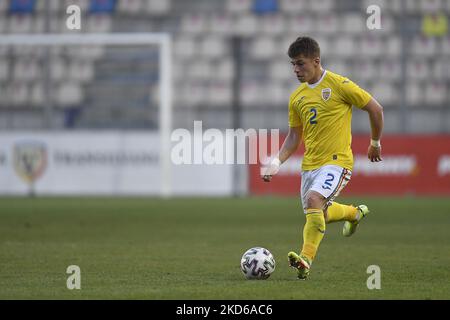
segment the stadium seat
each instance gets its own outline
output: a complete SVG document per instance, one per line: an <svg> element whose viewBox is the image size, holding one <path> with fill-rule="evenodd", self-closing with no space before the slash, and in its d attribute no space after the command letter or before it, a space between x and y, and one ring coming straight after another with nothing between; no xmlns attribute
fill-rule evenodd
<svg viewBox="0 0 450 320"><path fill-rule="evenodd" d="M388 13L388 14L401 12L402 8L402 4L400 3L404 0L365 0L360 2L361 4L361 10L365 13L368 7L374 5L380 7L382 15ZM415 1L417 0L413 0L411 1Z"/></svg>
<svg viewBox="0 0 450 320"><path fill-rule="evenodd" d="M277 0L254 0L253 3L253 7L252 9L254 13L259 14L272 14L277 12L278 10L278 4Z"/></svg>
<svg viewBox="0 0 450 320"><path fill-rule="evenodd" d="M351 67L351 72L353 77L351 77L353 81L359 83L360 80L370 80L376 78L378 78L378 71L373 62L374 61L368 60L360 60L354 62Z"/></svg>
<svg viewBox="0 0 450 320"><path fill-rule="evenodd" d="M324 61L324 65L325 69L329 70L336 73L340 74L344 76L347 76L351 70L345 61L341 59L326 59L328 60Z"/></svg>
<svg viewBox="0 0 450 320"><path fill-rule="evenodd" d="M81 103L83 99L83 91L80 85L74 82L66 81L59 85L57 89L55 99L58 104L62 107L77 105Z"/></svg>
<svg viewBox="0 0 450 320"><path fill-rule="evenodd" d="M199 82L197 82L191 81L185 85L183 90L182 91L182 100L186 105L187 106L197 106L204 105L207 100L208 96L208 92L207 87L203 84Z"/></svg>
<svg viewBox="0 0 450 320"><path fill-rule="evenodd" d="M318 16L315 20L315 28L314 28L317 33L325 35L330 35L336 33L340 29L339 20L336 16L337 15L326 13L328 14L322 14Z"/></svg>
<svg viewBox="0 0 450 320"><path fill-rule="evenodd" d="M33 25L33 17L32 15L16 14L15 15L11 15L9 18L9 25L8 32L11 33L21 33L19 34L27 33L31 33Z"/></svg>
<svg viewBox="0 0 450 320"><path fill-rule="evenodd" d="M13 106L23 106L28 102L29 94L29 90L28 85L22 82L12 82L14 83L9 83L7 87L6 88L6 100Z"/></svg>
<svg viewBox="0 0 450 320"><path fill-rule="evenodd" d="M31 85L29 91L30 89L29 96L29 101L30 105L35 106L43 106L45 101L45 91L43 86L42 83L34 83L36 84Z"/></svg>
<svg viewBox="0 0 450 320"><path fill-rule="evenodd" d="M346 34L356 35L362 33L365 29L366 27L364 17L359 13L348 13L350 14L345 14L341 16L341 23L340 23L338 31L343 33Z"/></svg>
<svg viewBox="0 0 450 320"><path fill-rule="evenodd" d="M207 23L206 16L202 14L185 14L187 15L183 15L181 23L181 29L183 33L196 34L202 34L206 33L207 29Z"/></svg>
<svg viewBox="0 0 450 320"><path fill-rule="evenodd" d="M430 75L430 70L431 72L429 65L426 60L422 59L416 59L414 60L408 60L407 62L406 71L406 75L408 79L415 80L425 80L429 79Z"/></svg>
<svg viewBox="0 0 450 320"><path fill-rule="evenodd" d="M234 23L233 29L233 33L237 35L250 37L256 35L257 32L259 28L257 19L254 15L248 14L244 14L246 15L241 15L237 17Z"/></svg>
<svg viewBox="0 0 450 320"><path fill-rule="evenodd" d="M394 13L395 14L401 14L403 9L403 3L402 5L403 0L389 0L389 8L390 12Z"/></svg>
<svg viewBox="0 0 450 320"><path fill-rule="evenodd" d="M278 49L274 40L272 37L263 36L259 36L261 37L255 38L251 41L250 48L250 57L256 60L267 60L272 58L275 54Z"/></svg>
<svg viewBox="0 0 450 320"><path fill-rule="evenodd" d="M262 89L262 85L260 82L250 81L246 81L241 84L240 95L239 99L241 103L244 107L253 106L258 106L262 101L263 103L262 95L264 94L264 90Z"/></svg>
<svg viewBox="0 0 450 320"><path fill-rule="evenodd" d="M377 34L384 35L392 35L397 29L396 25L396 21L392 15L388 13L385 13L381 15L381 29L379 30L375 30L374 34L377 35Z"/></svg>
<svg viewBox="0 0 450 320"><path fill-rule="evenodd" d="M443 106L447 99L447 88L445 84L441 82L437 82L435 81L430 83L429 82L426 86L425 91L425 102L427 105L434 106Z"/></svg>
<svg viewBox="0 0 450 320"><path fill-rule="evenodd" d="M397 103L399 100L399 92L400 92L396 85L385 80L386 81L380 82L378 82L373 85L370 90L371 94L383 105L391 105Z"/></svg>
<svg viewBox="0 0 450 320"><path fill-rule="evenodd" d="M14 56L17 58L29 58L34 55L33 54L35 51L37 49L31 46L21 45L17 45L19 46L14 46L10 48L10 50L13 56Z"/></svg>
<svg viewBox="0 0 450 320"><path fill-rule="evenodd" d="M379 56L383 53L385 49L383 46L383 42L377 37L370 36L366 36L361 38L360 47L360 52L361 56L369 57L373 58Z"/></svg>
<svg viewBox="0 0 450 320"><path fill-rule="evenodd" d="M46 29L46 23L45 18L39 15L35 15L32 27L32 33L45 33Z"/></svg>
<svg viewBox="0 0 450 320"><path fill-rule="evenodd" d="M443 4L443 7L444 9L447 13L448 15L450 12L450 0L445 0L445 4Z"/></svg>
<svg viewBox="0 0 450 320"><path fill-rule="evenodd" d="M420 11L424 13L437 12L441 10L443 6L442 5L442 0L420 0L419 5L419 7Z"/></svg>
<svg viewBox="0 0 450 320"><path fill-rule="evenodd" d="M309 16L301 15L298 15L294 16L289 19L289 23L288 30L292 32L296 32L298 33L297 37L301 34L306 34L311 32L314 31L313 20Z"/></svg>
<svg viewBox="0 0 450 320"><path fill-rule="evenodd" d="M269 105L278 106L287 106L289 99L290 94L293 92L289 90L292 88L287 87L284 82L280 81L271 81L264 86L264 91L267 96L265 103Z"/></svg>
<svg viewBox="0 0 450 320"><path fill-rule="evenodd" d="M221 37L216 35L217 36L207 36L200 40L200 47L199 49L201 56L211 59L212 58L221 58L226 56L230 53L229 48L225 39Z"/></svg>
<svg viewBox="0 0 450 320"><path fill-rule="evenodd" d="M428 57L432 58L433 57L437 54L437 40L433 38L419 36L412 39L412 41L410 51L414 56L421 57Z"/></svg>
<svg viewBox="0 0 450 320"><path fill-rule="evenodd" d="M214 70L215 74L214 75L215 79L226 81L230 81L233 79L234 75L234 66L232 61L230 57L225 57L227 58L220 59L220 60L213 63L214 65Z"/></svg>
<svg viewBox="0 0 450 320"><path fill-rule="evenodd" d="M335 49L334 47L335 43L340 37L317 35L319 36L314 36L314 38L320 45L321 54L322 58L328 58L328 57L333 55ZM286 51L287 53L287 49L286 47Z"/></svg>
<svg viewBox="0 0 450 320"><path fill-rule="evenodd" d="M286 21L284 16L279 14L274 14L272 15L266 15L260 18L259 23L259 28L262 34L275 36L282 35L287 31Z"/></svg>
<svg viewBox="0 0 450 320"><path fill-rule="evenodd" d="M226 3L226 9L227 11L232 13L241 14L247 12L248 12L252 9L253 0L227 0Z"/></svg>
<svg viewBox="0 0 450 320"><path fill-rule="evenodd" d="M9 75L10 65L8 62L8 60L4 58L0 58L0 83L5 82L9 79Z"/></svg>
<svg viewBox="0 0 450 320"><path fill-rule="evenodd" d="M384 40L384 46L385 48L384 53L389 56L392 57L399 57L402 53L402 42L399 36L390 36Z"/></svg>
<svg viewBox="0 0 450 320"><path fill-rule="evenodd" d="M194 38L189 36L179 36L175 38L174 43L174 54L178 57L180 57L184 59L188 59L194 56L198 53L198 45Z"/></svg>
<svg viewBox="0 0 450 320"><path fill-rule="evenodd" d="M42 73L41 68L37 61L27 58L29 59L22 59L18 60L14 63L12 73L13 77L12 77L14 81L21 82L28 82L36 80L40 75Z"/></svg>
<svg viewBox="0 0 450 320"><path fill-rule="evenodd" d="M442 38L439 44L440 48L439 49L441 50L439 50L442 56L446 56L449 57L450 55L450 37L446 37Z"/></svg>
<svg viewBox="0 0 450 320"><path fill-rule="evenodd" d="M8 1L0 1L0 16L2 16L8 11L9 5Z"/></svg>
<svg viewBox="0 0 450 320"><path fill-rule="evenodd" d="M448 62L447 59L443 58L440 59L437 59L431 62L432 69L431 73L432 75L432 79L436 80L445 81L450 78L450 67L448 67L449 60Z"/></svg>
<svg viewBox="0 0 450 320"><path fill-rule="evenodd" d="M214 81L210 83L208 90L208 101L211 106L229 106L232 102L232 92L230 83L227 82Z"/></svg>
<svg viewBox="0 0 450 320"><path fill-rule="evenodd" d="M10 47L6 46L0 46L0 59L8 55L10 51Z"/></svg>
<svg viewBox="0 0 450 320"><path fill-rule="evenodd" d="M113 13L115 8L116 2L116 0L91 0L90 5L89 12L92 13Z"/></svg>
<svg viewBox="0 0 450 320"><path fill-rule="evenodd" d="M213 67L209 62L198 59L198 60L191 63L187 66L186 74L185 74L188 78L193 80L194 81L211 79L215 73Z"/></svg>
<svg viewBox="0 0 450 320"><path fill-rule="evenodd" d="M232 31L233 20L232 19L230 15L225 13L213 13L209 18L209 22L208 31L217 34L225 35L229 35Z"/></svg>
<svg viewBox="0 0 450 320"><path fill-rule="evenodd" d="M64 78L68 71L66 65L64 61L61 57L55 56L54 56L49 66L49 73L50 79L54 82L58 82L62 80Z"/></svg>
<svg viewBox="0 0 450 320"><path fill-rule="evenodd" d="M103 56L105 49L105 47L100 45L88 45L84 46L79 46L71 49L71 56L76 58L88 60L94 60L98 59Z"/></svg>
<svg viewBox="0 0 450 320"><path fill-rule="evenodd" d="M270 65L269 66L269 78L275 80L273 81L278 81L295 80L295 76L293 70L293 68L286 58L286 61L285 61L278 59L274 59Z"/></svg>
<svg viewBox="0 0 450 320"><path fill-rule="evenodd" d="M410 0L408 1L404 1L405 7L404 11L405 10L407 14L416 14L420 12L420 5L418 1L419 0Z"/></svg>
<svg viewBox="0 0 450 320"><path fill-rule="evenodd" d="M1 112L1 108L8 106L7 95L8 93L6 87L8 86L4 85L0 80L0 96L4 98L0 99L0 110ZM2 123L0 122L0 125L2 125L2 127L6 127L3 125L6 123ZM0 121L1 121L5 122L4 119L0 119ZM4 118L2 117L0 117L0 118ZM0 71L1 73L1 69Z"/></svg>
<svg viewBox="0 0 450 320"><path fill-rule="evenodd" d="M424 99L423 85L419 83L421 82L415 81L411 81L411 80L406 83L406 99L407 105L414 107L414 106L418 106L422 104Z"/></svg>
<svg viewBox="0 0 450 320"><path fill-rule="evenodd" d="M379 78L381 82L385 79L398 83L401 81L402 73L401 61L396 59L391 60L387 59L384 59L380 61L378 68Z"/></svg>
<svg viewBox="0 0 450 320"><path fill-rule="evenodd" d="M304 13L308 11L309 11L307 0L279 0L279 5L280 11L287 15Z"/></svg>
<svg viewBox="0 0 450 320"><path fill-rule="evenodd" d="M90 4L90 0L65 0L65 6L64 4L63 8L66 8L71 5L76 5L81 8L81 12L88 12L89 10ZM64 10L65 13L65 9Z"/></svg>
<svg viewBox="0 0 450 320"><path fill-rule="evenodd" d="M286 34L282 36L278 43L280 50L285 56L286 61L288 62L289 57L287 57L287 54L286 54L291 43L294 42L299 35L298 33L286 33Z"/></svg>
<svg viewBox="0 0 450 320"><path fill-rule="evenodd" d="M62 7L62 2L64 1L58 0L39 0L36 2L35 11L36 13L41 14L47 11L47 5L49 10L51 14L54 14L58 12L63 12Z"/></svg>
<svg viewBox="0 0 450 320"><path fill-rule="evenodd" d="M337 57L342 57L344 58L353 56L358 45L356 41L356 38L351 36L341 36L343 37L338 37L334 39L332 52L324 51L326 50L321 50L322 52L331 54L336 56Z"/></svg>
<svg viewBox="0 0 450 320"><path fill-rule="evenodd" d="M0 13L0 34L6 33L8 28L8 19L4 15Z"/></svg>
<svg viewBox="0 0 450 320"><path fill-rule="evenodd" d="M439 110L428 109L424 112L421 107L419 110L415 110L415 112L411 112L408 114L406 127L409 132L432 133L438 133L442 130L440 125L443 121L442 116L442 112Z"/></svg>
<svg viewBox="0 0 450 320"><path fill-rule="evenodd" d="M83 83L88 82L92 80L94 76L94 67L92 63L88 61L78 60L73 60L70 64L68 69L69 73L67 74L69 75L68 79Z"/></svg>
<svg viewBox="0 0 450 320"><path fill-rule="evenodd" d="M112 19L110 15L108 14L97 14L95 15L91 15L87 20L87 26L86 28L87 32L96 33L105 33L110 31L112 26Z"/></svg>
<svg viewBox="0 0 450 320"><path fill-rule="evenodd" d="M33 13L35 8L36 0L11 0L9 1L10 3L9 12L13 14L18 14L18 13L22 14L26 14ZM1 2L7 2L5 0Z"/></svg>
<svg viewBox="0 0 450 320"><path fill-rule="evenodd" d="M160 16L169 14L172 8L172 1L170 0L147 0L145 4L147 13L151 16Z"/></svg>
<svg viewBox="0 0 450 320"><path fill-rule="evenodd" d="M141 0L117 0L116 9L117 13L122 14L128 14L132 15L141 13L144 7L144 2Z"/></svg>
<svg viewBox="0 0 450 320"><path fill-rule="evenodd" d="M322 13L328 13L332 12L335 6L335 0L323 0L319 1L315 0L310 0L309 3L309 7L313 12Z"/></svg>
<svg viewBox="0 0 450 320"><path fill-rule="evenodd" d="M50 18L48 22L49 28L49 32L52 33L58 33L65 32L67 29L64 22L61 18L53 16L53 17ZM64 30L62 29L66 29Z"/></svg>

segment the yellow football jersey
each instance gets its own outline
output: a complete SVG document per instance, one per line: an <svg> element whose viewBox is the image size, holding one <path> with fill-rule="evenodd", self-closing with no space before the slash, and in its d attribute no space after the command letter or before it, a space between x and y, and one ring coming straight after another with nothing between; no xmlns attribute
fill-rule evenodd
<svg viewBox="0 0 450 320"><path fill-rule="evenodd" d="M296 127L302 126L305 151L301 170L313 170L325 165L338 165L352 171L353 163L353 156L351 148L351 131L352 105L361 108L367 105L371 98L371 95L347 78L326 70L319 81L315 84L302 83L291 95L289 103L289 127Z"/></svg>

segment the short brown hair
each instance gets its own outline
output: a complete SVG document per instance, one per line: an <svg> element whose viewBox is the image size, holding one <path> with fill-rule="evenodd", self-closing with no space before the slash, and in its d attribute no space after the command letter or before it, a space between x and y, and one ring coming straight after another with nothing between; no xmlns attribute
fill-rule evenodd
<svg viewBox="0 0 450 320"><path fill-rule="evenodd" d="M319 45L317 41L310 37L304 36L306 37L298 37L289 47L288 51L288 55L291 59L302 55L308 58L313 58L320 57L320 49Z"/></svg>

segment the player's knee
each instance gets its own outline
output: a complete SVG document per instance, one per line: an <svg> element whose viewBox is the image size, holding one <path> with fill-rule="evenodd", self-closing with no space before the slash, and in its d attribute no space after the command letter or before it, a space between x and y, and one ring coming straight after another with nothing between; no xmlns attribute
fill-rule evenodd
<svg viewBox="0 0 450 320"><path fill-rule="evenodd" d="M322 209L324 206L325 202L325 198L320 194L316 192L310 192L307 197L307 208L310 209Z"/></svg>

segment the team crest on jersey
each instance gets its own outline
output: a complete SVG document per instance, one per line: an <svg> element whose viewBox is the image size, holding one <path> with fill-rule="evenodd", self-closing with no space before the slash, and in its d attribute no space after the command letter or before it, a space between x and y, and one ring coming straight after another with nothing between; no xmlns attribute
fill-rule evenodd
<svg viewBox="0 0 450 320"><path fill-rule="evenodd" d="M324 88L326 89L322 89L322 98L324 101L328 101L330 99L331 95L331 88Z"/></svg>

